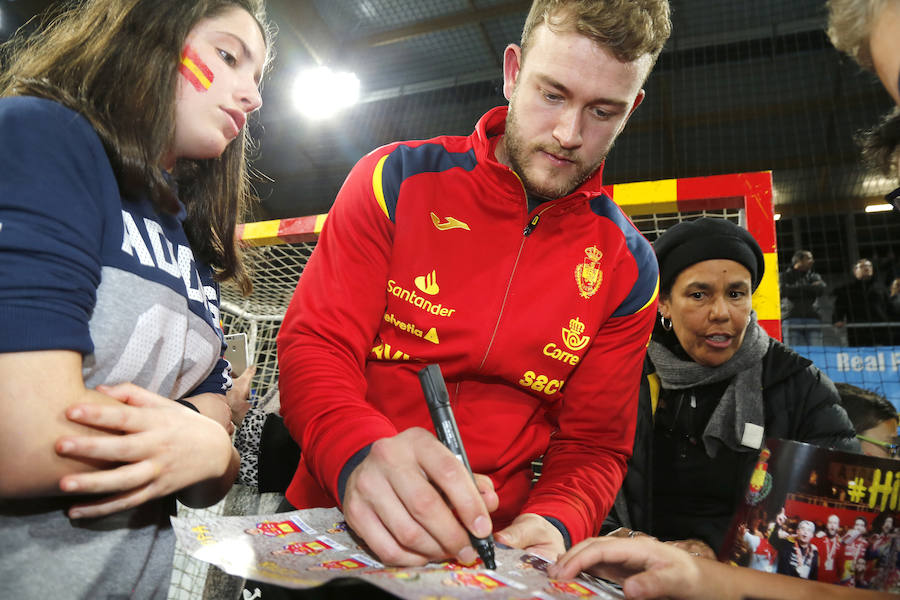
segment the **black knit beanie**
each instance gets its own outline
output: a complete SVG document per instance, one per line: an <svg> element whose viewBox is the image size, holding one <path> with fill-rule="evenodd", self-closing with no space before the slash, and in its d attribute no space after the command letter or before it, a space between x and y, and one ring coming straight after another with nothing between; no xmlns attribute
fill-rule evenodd
<svg viewBox="0 0 900 600"><path fill-rule="evenodd" d="M659 262L660 284L662 290L670 290L679 273L692 265L706 260L725 259L736 261L747 268L750 273L753 292L758 286L764 274L764 257L759 245L750 233L741 227L723 218L702 217L695 220L681 222L671 227L658 237L653 246Z"/></svg>

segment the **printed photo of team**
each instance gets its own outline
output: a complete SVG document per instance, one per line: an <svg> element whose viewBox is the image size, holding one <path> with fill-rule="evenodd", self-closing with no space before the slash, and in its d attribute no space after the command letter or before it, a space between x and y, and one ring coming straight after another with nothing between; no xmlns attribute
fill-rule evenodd
<svg viewBox="0 0 900 600"><path fill-rule="evenodd" d="M898 481L892 460L820 449L805 444L771 441L763 451L732 529L727 546L720 555L721 560L760 571L856 588L900 593L900 527L897 510Z"/></svg>

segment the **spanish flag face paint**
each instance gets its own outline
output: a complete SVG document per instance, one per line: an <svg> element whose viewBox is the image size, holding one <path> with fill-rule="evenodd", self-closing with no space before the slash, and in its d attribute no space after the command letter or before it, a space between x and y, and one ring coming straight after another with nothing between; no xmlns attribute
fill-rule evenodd
<svg viewBox="0 0 900 600"><path fill-rule="evenodd" d="M179 69L181 74L191 83L198 92L204 92L208 90L214 79L214 74L191 46L186 45L183 51L181 62Z"/></svg>

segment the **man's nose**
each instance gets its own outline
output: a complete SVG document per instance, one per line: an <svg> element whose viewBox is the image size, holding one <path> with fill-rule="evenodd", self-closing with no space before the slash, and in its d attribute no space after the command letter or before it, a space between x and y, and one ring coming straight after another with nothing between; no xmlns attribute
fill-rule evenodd
<svg viewBox="0 0 900 600"><path fill-rule="evenodd" d="M582 145L582 118L581 111L574 107L564 109L560 115L553 132L553 135L561 147L568 149L577 148Z"/></svg>

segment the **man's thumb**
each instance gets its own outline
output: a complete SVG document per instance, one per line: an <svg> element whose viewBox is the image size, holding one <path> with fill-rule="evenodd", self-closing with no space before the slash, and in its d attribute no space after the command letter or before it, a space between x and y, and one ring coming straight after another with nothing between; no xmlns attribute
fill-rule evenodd
<svg viewBox="0 0 900 600"><path fill-rule="evenodd" d="M521 539L523 535L520 524L513 524L500 531L495 533L494 537L496 542L515 548L520 548L525 547Z"/></svg>

